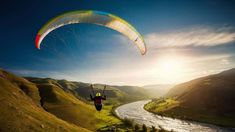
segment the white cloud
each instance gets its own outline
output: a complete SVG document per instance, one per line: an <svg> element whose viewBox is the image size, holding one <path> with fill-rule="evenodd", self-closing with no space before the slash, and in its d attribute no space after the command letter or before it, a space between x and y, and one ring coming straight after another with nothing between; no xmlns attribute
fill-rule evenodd
<svg viewBox="0 0 235 132"><path fill-rule="evenodd" d="M146 42L150 49L151 48L162 48L175 47L194 46L214 46L227 44L231 42L235 41L235 33L231 27L221 27L217 28L213 27L201 26L203 27L198 27L190 28L182 30L168 32L160 33L152 33L145 36L145 38Z"/></svg>
<svg viewBox="0 0 235 132"><path fill-rule="evenodd" d="M222 59L220 63L224 65L229 65L230 63L231 62L227 59Z"/></svg>

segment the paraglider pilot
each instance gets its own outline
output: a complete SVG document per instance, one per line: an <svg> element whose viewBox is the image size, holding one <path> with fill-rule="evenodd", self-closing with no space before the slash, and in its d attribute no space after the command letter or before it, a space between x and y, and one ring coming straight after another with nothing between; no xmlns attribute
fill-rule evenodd
<svg viewBox="0 0 235 132"><path fill-rule="evenodd" d="M101 111L102 107L102 100L106 100L106 95L105 97L104 91L106 87L106 84L104 87L103 94L102 96L100 92L98 92L95 94L94 94L93 85L90 85L90 86L92 90L94 95L96 96L94 98L90 93L90 97L93 102L94 100L94 104L97 111Z"/></svg>

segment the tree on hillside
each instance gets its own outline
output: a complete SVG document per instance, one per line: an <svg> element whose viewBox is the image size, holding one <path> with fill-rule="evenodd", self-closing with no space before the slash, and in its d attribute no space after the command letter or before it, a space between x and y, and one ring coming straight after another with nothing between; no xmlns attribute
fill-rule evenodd
<svg viewBox="0 0 235 132"><path fill-rule="evenodd" d="M145 124L143 124L142 129L143 132L147 132L147 128Z"/></svg>
<svg viewBox="0 0 235 132"><path fill-rule="evenodd" d="M156 132L158 130L154 127L156 126L152 126L151 131L149 132Z"/></svg>
<svg viewBox="0 0 235 132"><path fill-rule="evenodd" d="M137 123L134 127L134 131L136 132L140 131L138 130L140 129L138 124Z"/></svg>

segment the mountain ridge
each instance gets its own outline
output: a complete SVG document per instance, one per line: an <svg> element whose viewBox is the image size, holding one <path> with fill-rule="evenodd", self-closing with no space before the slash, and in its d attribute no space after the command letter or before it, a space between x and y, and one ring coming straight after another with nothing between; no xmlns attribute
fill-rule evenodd
<svg viewBox="0 0 235 132"><path fill-rule="evenodd" d="M235 99L235 68L228 70L215 74L199 78L177 85L170 90L167 94L164 99L156 99L151 102L145 106L146 109L152 112L172 117L186 119L190 120L194 120L226 126L230 126L235 127L235 104L231 101Z"/></svg>

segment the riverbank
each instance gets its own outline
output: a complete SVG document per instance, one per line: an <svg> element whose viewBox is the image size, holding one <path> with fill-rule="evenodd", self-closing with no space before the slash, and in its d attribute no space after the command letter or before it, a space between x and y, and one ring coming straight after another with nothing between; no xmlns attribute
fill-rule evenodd
<svg viewBox="0 0 235 132"><path fill-rule="evenodd" d="M197 122L184 120L177 119L156 115L147 111L143 108L145 104L149 102L151 100L144 101L139 101L123 105L117 108L115 111L118 116L123 119L127 118L133 120L135 123L140 124L144 124L148 127L152 127L153 126L157 128L160 126L166 130L171 131L171 130L176 131L182 131L186 132L195 131L203 131L208 132L219 131L223 131L227 132L234 131L233 129L216 126L214 125Z"/></svg>
<svg viewBox="0 0 235 132"><path fill-rule="evenodd" d="M146 131L153 132L171 132L167 130L166 130L160 126L156 127L155 126L151 126L151 127L144 124L138 123L133 120L134 119L128 118L123 118L118 114L117 109L120 109L118 108L126 105L130 104L132 103L124 103L126 104L121 104L117 106L113 107L112 112L113 115L122 121L123 124L120 124L118 129L120 130L131 131L129 132L135 131L139 131L148 132ZM119 129L120 128L122 129Z"/></svg>
<svg viewBox="0 0 235 132"><path fill-rule="evenodd" d="M162 116L180 119L184 120L201 122L205 123L212 124L224 127L230 127L234 128L235 126L234 121L235 123L235 121L230 115L224 116L217 115L216 113L210 112L205 109L204 110L200 109L201 110L182 106L180 102L171 98L167 98L169 99L156 99L144 105L144 109L154 114L156 114Z"/></svg>
<svg viewBox="0 0 235 132"><path fill-rule="evenodd" d="M101 112L97 112L96 115L98 117L95 117L101 121L96 124L97 129L98 128L100 128L96 131L101 132L108 132L113 131L122 132L131 131L129 132L136 131L146 131L155 132L159 131L164 132L170 132L168 131L167 131L162 128L158 129L155 127L147 127L147 126L143 124L139 124L135 123L132 119L124 118L124 119L119 117L116 113L115 110L119 107L123 105L129 104L127 103L124 104L121 104L114 106L111 105L105 106Z"/></svg>

